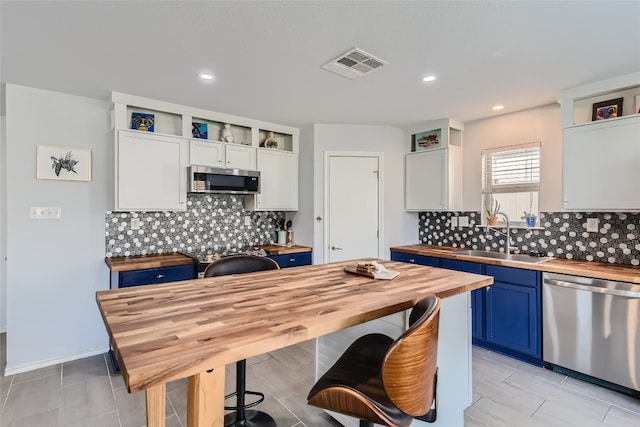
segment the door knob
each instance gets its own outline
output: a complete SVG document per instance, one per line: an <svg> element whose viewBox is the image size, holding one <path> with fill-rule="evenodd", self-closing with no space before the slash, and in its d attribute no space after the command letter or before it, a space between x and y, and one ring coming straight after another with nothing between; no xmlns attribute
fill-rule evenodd
<svg viewBox="0 0 640 427"><path fill-rule="evenodd" d="M342 248L334 246L331 246L331 249L334 250L342 250Z"/></svg>

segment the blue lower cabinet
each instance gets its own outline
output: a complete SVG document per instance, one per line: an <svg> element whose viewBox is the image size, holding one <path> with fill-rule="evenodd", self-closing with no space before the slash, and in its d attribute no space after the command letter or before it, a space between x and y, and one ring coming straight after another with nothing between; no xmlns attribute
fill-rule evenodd
<svg viewBox="0 0 640 427"><path fill-rule="evenodd" d="M484 309L485 305L485 301L484 297L485 289L481 288L471 292L472 322L472 337L474 341L483 339L485 332L485 321L484 323L485 314ZM484 274L484 265L482 264L472 262L447 259L441 259L441 267L448 269L465 272L479 274Z"/></svg>
<svg viewBox="0 0 640 427"><path fill-rule="evenodd" d="M440 267L440 258L420 255L415 255L401 252L397 252L391 251L391 260L401 262L412 263L427 266Z"/></svg>
<svg viewBox="0 0 640 427"><path fill-rule="evenodd" d="M150 284L156 284L184 280L194 279L197 277L196 264L190 264L155 268L135 270L125 271L118 273L118 283L116 287L127 287Z"/></svg>
<svg viewBox="0 0 640 427"><path fill-rule="evenodd" d="M308 252L303 252L287 254L275 255L269 255L269 259L270 258L277 262L280 268L286 268L307 265L312 265L312 252Z"/></svg>
<svg viewBox="0 0 640 427"><path fill-rule="evenodd" d="M496 350L537 365L542 366L541 345L541 294L540 273L536 271L506 267L487 265L486 274L494 277L494 284L484 289L485 306L484 304L485 330L483 341L478 343L484 347Z"/></svg>

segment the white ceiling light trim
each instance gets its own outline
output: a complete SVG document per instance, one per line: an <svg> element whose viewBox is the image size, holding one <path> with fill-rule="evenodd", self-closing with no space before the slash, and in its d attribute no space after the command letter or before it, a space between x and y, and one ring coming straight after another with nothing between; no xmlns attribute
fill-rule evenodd
<svg viewBox="0 0 640 427"><path fill-rule="evenodd" d="M366 52L358 48L354 48L349 51L335 58L321 67L324 69L330 71L351 79L355 79L378 69L390 63Z"/></svg>
<svg viewBox="0 0 640 427"><path fill-rule="evenodd" d="M205 72L203 72L199 74L199 77L203 80L205 80L210 81L214 79L214 78L213 74Z"/></svg>
<svg viewBox="0 0 640 427"><path fill-rule="evenodd" d="M437 79L435 75L427 75L429 76L425 76L422 80L425 82L431 82Z"/></svg>

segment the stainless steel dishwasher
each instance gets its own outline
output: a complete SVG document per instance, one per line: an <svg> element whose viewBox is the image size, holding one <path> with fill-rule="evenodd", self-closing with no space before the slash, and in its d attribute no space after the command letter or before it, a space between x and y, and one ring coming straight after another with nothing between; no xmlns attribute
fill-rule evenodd
<svg viewBox="0 0 640 427"><path fill-rule="evenodd" d="M564 372L571 375L576 373L585 375L608 383L601 384L611 387L622 386L624 391L636 395L640 390L640 285L626 282L617 282L551 273L543 273L543 358L545 366L559 370L565 368L573 372Z"/></svg>

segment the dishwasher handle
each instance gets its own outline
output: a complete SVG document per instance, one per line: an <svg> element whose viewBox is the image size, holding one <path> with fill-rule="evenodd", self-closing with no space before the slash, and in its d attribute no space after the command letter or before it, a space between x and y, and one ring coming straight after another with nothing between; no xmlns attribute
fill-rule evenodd
<svg viewBox="0 0 640 427"><path fill-rule="evenodd" d="M548 284L568 288L582 290L595 293L633 298L640 298L640 292L631 290L619 289L612 289L604 286L592 285L587 285L568 281L546 278L544 280L544 284Z"/></svg>

